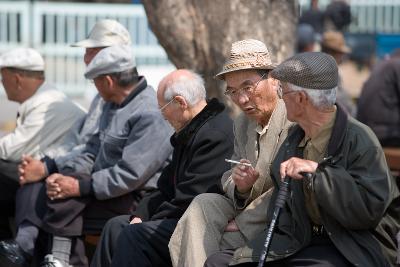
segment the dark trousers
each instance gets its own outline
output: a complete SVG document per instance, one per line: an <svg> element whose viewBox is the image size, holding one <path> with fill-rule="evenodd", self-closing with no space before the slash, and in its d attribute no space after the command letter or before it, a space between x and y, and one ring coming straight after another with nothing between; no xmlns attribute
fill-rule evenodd
<svg viewBox="0 0 400 267"><path fill-rule="evenodd" d="M116 250L117 246L118 237L124 228L129 225L129 215L121 215L123 216L118 216L109 220L104 227L94 255L91 262L90 267L104 267L111 266L111 262L114 254Z"/></svg>
<svg viewBox="0 0 400 267"><path fill-rule="evenodd" d="M9 222L9 218L14 216L15 210L15 203L16 193L19 187L19 177L17 169L18 167L18 163L11 162L0 160L0 223L0 240L8 239L12 238L12 233Z"/></svg>
<svg viewBox="0 0 400 267"><path fill-rule="evenodd" d="M171 260L169 254L168 244L174 230L179 219L165 219L163 220L150 221L126 226L122 231L117 241L117 248L114 253L111 266L116 267L152 267L163 267L172 266Z"/></svg>
<svg viewBox="0 0 400 267"><path fill-rule="evenodd" d="M327 236L320 237L314 237L310 245L290 257L280 260L265 263L264 267L294 267L298 266L319 267L345 267L352 266L336 248ZM234 250L224 250L210 256L203 267L227 267L232 259ZM236 265L234 266L247 267L252 267L257 266L258 263L245 263Z"/></svg>
<svg viewBox="0 0 400 267"><path fill-rule="evenodd" d="M18 225L25 220L35 225L48 235L50 241L53 235L63 236L73 238L70 262L73 266L88 266L85 254L83 239L83 234L100 234L107 220L118 215L129 213L134 201L131 193L117 198L101 201L89 197L81 198L72 198L61 200L51 201L47 196L44 182L25 185L18 190L16 210L16 221Z"/></svg>

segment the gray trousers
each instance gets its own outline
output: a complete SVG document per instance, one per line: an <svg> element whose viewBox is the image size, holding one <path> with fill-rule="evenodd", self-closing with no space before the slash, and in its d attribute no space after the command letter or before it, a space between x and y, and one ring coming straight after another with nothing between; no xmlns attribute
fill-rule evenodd
<svg viewBox="0 0 400 267"><path fill-rule="evenodd" d="M184 267L188 266L195 267L202 267L206 261L207 257L221 250L228 249L237 248L245 245L246 240L241 232L223 232L229 221L236 217L237 213L234 208L231 200L222 195L206 193L196 196L184 214L179 221L171 238L169 244L169 249L173 267Z"/></svg>

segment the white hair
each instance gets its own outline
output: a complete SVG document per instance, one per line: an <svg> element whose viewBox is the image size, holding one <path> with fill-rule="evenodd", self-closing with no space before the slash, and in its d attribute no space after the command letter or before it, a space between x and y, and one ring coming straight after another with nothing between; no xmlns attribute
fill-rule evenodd
<svg viewBox="0 0 400 267"><path fill-rule="evenodd" d="M289 90L294 91L303 91L307 94L311 101L312 105L318 109L324 109L332 107L335 104L336 100L337 87L336 87L329 89L322 89L320 90L304 88L290 83L287 83Z"/></svg>
<svg viewBox="0 0 400 267"><path fill-rule="evenodd" d="M188 78L179 79L167 84L164 93L164 101L170 101L174 97L178 95L184 97L190 107L196 104L200 101L206 99L206 93L204 81L202 77L198 74L193 72L194 71L189 71L192 77Z"/></svg>

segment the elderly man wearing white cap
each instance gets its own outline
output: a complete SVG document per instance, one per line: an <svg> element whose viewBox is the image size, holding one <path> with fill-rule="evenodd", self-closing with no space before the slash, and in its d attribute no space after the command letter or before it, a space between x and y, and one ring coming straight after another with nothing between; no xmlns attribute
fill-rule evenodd
<svg viewBox="0 0 400 267"><path fill-rule="evenodd" d="M287 108L287 119L298 123L290 131L271 166L271 176L277 189L281 187L282 179L289 183L290 192L287 199L281 198L276 189L271 198L271 207L279 198L283 202L272 239L265 266L279 267L284 266L360 266L371 267L395 266L396 258L396 245L395 236L400 226L400 195L394 179L389 172L382 149L376 137L370 129L350 116L339 106L335 104L336 88L338 84L338 70L334 58L324 53L316 52L307 52L295 55L282 63L271 72L271 76L280 81L279 97L283 99ZM257 266L267 234L266 228L243 247L236 250L226 251L213 255L207 260L205 267L222 266ZM273 217L272 207L266 218L269 223Z"/></svg>
<svg viewBox="0 0 400 267"><path fill-rule="evenodd" d="M258 40L249 39L233 43L230 57L217 77L224 80L228 84L225 92L243 112L235 121L234 127L235 141L234 153L231 159L242 163L232 165L232 169L222 175L222 182L226 196L215 194L202 194L195 198L179 222L169 243L169 248L173 266L186 267L202 267L208 256L225 248L236 248L242 246L246 240L250 239L257 235L265 226L267 208L272 189L272 184L268 168L285 137L290 124L286 119L286 111L283 101L278 100L277 94L278 82L269 77L269 72L276 66L272 62L266 45Z"/></svg>
<svg viewBox="0 0 400 267"><path fill-rule="evenodd" d="M133 54L130 46L113 46L101 50L88 65L85 77L93 80L102 98L109 103L108 110L103 112L100 123L100 132L90 139L82 153L65 163L63 169L47 178L46 183L34 183L26 185L37 189L35 210L25 210L18 218L30 223L30 227L38 227L52 236L52 245L51 254L46 256L42 266L86 266L87 262L81 237L85 228L92 233L99 233L107 219L117 215L128 213L131 208L135 208L136 203L147 191L156 189L156 182L164 165L172 150L169 140L172 129L163 118L158 108L155 90L147 85L145 78L136 74ZM93 226L90 222L96 222ZM8 257L10 263L12 258ZM45 190L47 186L47 196Z"/></svg>
<svg viewBox="0 0 400 267"><path fill-rule="evenodd" d="M28 155L24 156L20 168L20 180L21 184L36 182L43 179L49 174L54 173L63 168L64 163L82 151L87 141L95 134L99 131L99 122L103 109L107 111L107 107L103 107L104 102L100 95L96 95L91 104L87 115L84 120L77 123L77 126L80 130L76 146L72 149L69 147L56 147L51 151L40 161ZM82 47L86 49L84 61L87 66L97 53L106 47L114 45L131 45L131 41L129 33L122 24L114 20L107 19L98 21L94 26L87 39L81 41L70 45L76 47ZM68 154L63 153L66 149L70 150Z"/></svg>
<svg viewBox="0 0 400 267"><path fill-rule="evenodd" d="M17 165L20 161L23 154L29 154L37 158L42 157L55 147L76 141L76 135L65 135L70 131L74 124L84 116L84 111L67 98L63 93L57 90L55 86L45 81L45 76L44 72L45 66L42 56L32 48L16 48L4 53L0 57L0 66L3 85L8 99L19 103L16 127L14 131L0 139L0 178L1 189L0 193L1 219L7 222L9 214L7 211L14 208L16 190L19 186L18 179ZM9 225L1 223L1 232L7 231ZM1 238L7 237L2 234Z"/></svg>

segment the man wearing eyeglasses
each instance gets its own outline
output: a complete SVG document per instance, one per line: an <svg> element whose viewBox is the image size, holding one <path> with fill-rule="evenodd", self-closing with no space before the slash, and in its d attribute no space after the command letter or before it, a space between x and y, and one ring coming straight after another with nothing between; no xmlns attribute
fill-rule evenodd
<svg viewBox="0 0 400 267"><path fill-rule="evenodd" d="M274 157L277 150L286 136L290 124L286 119L286 111L283 101L279 100L277 96L278 81L269 77L269 72L276 66L271 61L267 47L261 41L249 39L233 43L230 57L217 77L225 81L227 85L225 93L244 112L236 120L234 125L235 143L234 153L232 159L244 163L251 164L251 167L239 163L221 177L225 196L214 194L202 194L195 198L179 222L169 244L172 262L174 267L202 267L206 259L210 255L226 248L236 248L242 246L246 240L254 237L265 228L268 204L272 189L272 184L269 172L269 166Z"/></svg>
<svg viewBox="0 0 400 267"><path fill-rule="evenodd" d="M158 189L142 199L133 215L119 216L109 221L104 229L91 266L121 266L170 266L170 258L168 248L168 242L178 221L194 197L200 193L211 192L220 192L220 177L230 166L223 160L232 156L233 148L233 139L232 122L224 105L215 99L206 102L206 93L203 79L197 74L187 70L176 70L168 75L161 81L157 94L158 102L163 116L173 127L176 131L170 139L174 149L171 163L164 168L158 182Z"/></svg>
<svg viewBox="0 0 400 267"><path fill-rule="evenodd" d="M279 197L278 190L283 179L289 182L290 193L281 208L266 260L265 266L272 267L290 266L327 267L343 267L354 266L377 267L396 266L396 245L395 236L400 226L399 191L388 169L382 149L377 138L368 127L349 116L340 105L335 104L338 81L338 69L334 58L327 54L319 52L304 52L296 55L284 61L271 72L271 76L279 80L282 84L280 95L286 104L288 120L299 123L293 127L278 152L270 168L275 189L271 199L271 204L275 204ZM235 251L224 251L222 262L215 255L208 258L205 267L217 266L222 267L234 266L241 267L257 266L267 234L266 229L247 244ZM272 221L273 213L269 207L268 222Z"/></svg>

